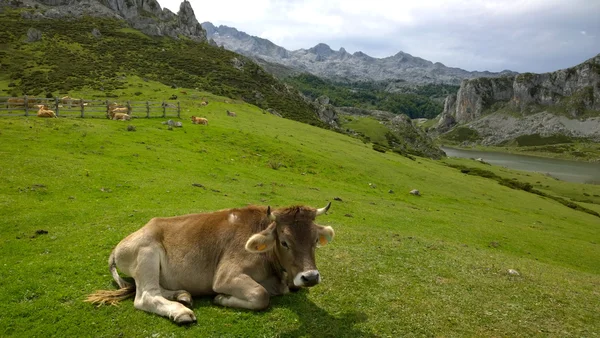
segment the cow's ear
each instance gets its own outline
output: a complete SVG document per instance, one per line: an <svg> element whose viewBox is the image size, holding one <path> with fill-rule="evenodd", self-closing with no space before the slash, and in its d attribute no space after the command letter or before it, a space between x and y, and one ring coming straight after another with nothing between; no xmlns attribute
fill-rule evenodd
<svg viewBox="0 0 600 338"><path fill-rule="evenodd" d="M276 242L275 238L276 224L277 223L273 222L266 229L259 233L255 234L250 237L246 243L245 248L248 252L255 253L263 253L273 249Z"/></svg>
<svg viewBox="0 0 600 338"><path fill-rule="evenodd" d="M333 228L329 226L324 227L322 226L318 226L318 242L319 246L324 246L326 245L333 240L335 234Z"/></svg>

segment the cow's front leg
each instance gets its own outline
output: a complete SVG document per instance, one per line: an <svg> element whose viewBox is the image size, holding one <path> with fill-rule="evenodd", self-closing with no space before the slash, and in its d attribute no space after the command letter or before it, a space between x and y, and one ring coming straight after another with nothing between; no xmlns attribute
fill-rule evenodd
<svg viewBox="0 0 600 338"><path fill-rule="evenodd" d="M269 294L265 288L254 280L249 276L245 274L241 274L235 275L227 274L216 279L213 288L215 292L219 293L213 301L217 304L228 307L241 308L253 310L262 310L268 307L270 298Z"/></svg>

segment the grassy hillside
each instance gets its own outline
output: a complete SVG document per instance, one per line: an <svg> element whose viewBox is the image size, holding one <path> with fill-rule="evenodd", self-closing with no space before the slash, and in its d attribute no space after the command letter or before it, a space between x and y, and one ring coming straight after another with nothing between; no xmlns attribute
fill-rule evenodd
<svg viewBox="0 0 600 338"><path fill-rule="evenodd" d="M402 336L592 336L600 331L600 304L597 300L600 283L600 218L568 208L551 199L508 188L486 178L467 175L440 162L419 158L415 161L390 153L381 154L357 139L268 114L246 103L226 103L227 98L210 96L215 103L201 109L186 101L184 127L170 130L157 119L138 119L128 122L71 118L47 119L18 117L0 118L0 215L0 290L1 336L255 336L322 336L339 337ZM114 288L105 262L111 250L124 237L152 218L255 204L282 206L300 203L320 207L333 200L331 210L318 221L336 228L336 239L316 253L323 283L309 290L272 299L270 310L258 313L211 306L210 298L197 298L193 307L199 323L180 328L165 319L134 309L131 299L116 307L93 307L82 300L94 290ZM538 189L579 202L586 195L586 207L599 209L600 186L570 184L539 175L522 176L504 169L497 174L531 181ZM191 125L187 120L190 114L208 116L209 126ZM225 116L225 108L237 112L237 119ZM421 198L407 193L414 188L421 190ZM127 124L135 125L137 131L127 131ZM471 167L472 161L453 160ZM516 269L520 275L508 274L509 269Z"/></svg>
<svg viewBox="0 0 600 338"><path fill-rule="evenodd" d="M26 20L21 17L21 11L34 11L34 9L15 10L5 7L0 14L0 89L5 89L1 96L62 96L74 91L87 89L102 92L105 97L118 97L116 92L127 87L126 76L134 76L151 81L155 81L175 88L179 87L192 88L246 101L265 109L272 108L285 117L315 125L324 126L312 109L295 90L290 89L247 58L223 49L185 39L175 40L169 38L149 37L136 30L129 28L125 22L112 19L86 17L82 19L46 19ZM42 40L28 43L27 31L32 28L42 32ZM98 38L92 34L95 28L102 35Z"/></svg>

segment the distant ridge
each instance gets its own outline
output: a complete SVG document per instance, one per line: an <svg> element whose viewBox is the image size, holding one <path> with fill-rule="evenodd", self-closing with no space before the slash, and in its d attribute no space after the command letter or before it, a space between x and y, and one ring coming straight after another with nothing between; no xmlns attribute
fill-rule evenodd
<svg viewBox="0 0 600 338"><path fill-rule="evenodd" d="M234 28L222 25L217 27L209 22L203 22L202 27L207 31L207 38L213 40L219 45L229 50L257 59L272 63L280 64L299 72L306 72L334 80L349 80L354 81L363 80L372 81L401 80L413 84L441 83L458 85L462 80L480 77L497 77L518 74L507 70L497 73L485 71L481 72L477 71L471 72L458 68L447 67L441 63L436 63L402 52L386 58L374 58L360 51L350 54L343 48L337 51L332 50L327 44L320 43L311 48L292 51L287 50L265 39L249 35Z"/></svg>

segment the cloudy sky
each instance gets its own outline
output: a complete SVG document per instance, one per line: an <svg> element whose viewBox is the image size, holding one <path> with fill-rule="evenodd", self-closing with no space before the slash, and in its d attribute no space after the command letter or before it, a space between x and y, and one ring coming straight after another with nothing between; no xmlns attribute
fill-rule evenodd
<svg viewBox="0 0 600 338"><path fill-rule="evenodd" d="M402 51L435 62L472 71L477 70L500 71L506 69L522 72L547 72L576 65L600 53L600 0L411 0L247 0L221 1L190 0L199 23L209 21L216 25L226 25L255 36L267 39L289 50L312 47L322 41L335 50L343 47L350 53L361 51L373 57L387 57ZM177 13L182 0L158 0L161 5Z"/></svg>

